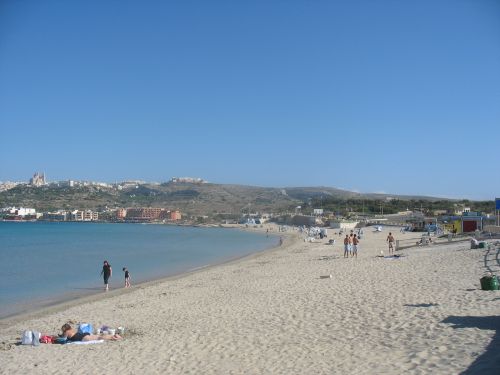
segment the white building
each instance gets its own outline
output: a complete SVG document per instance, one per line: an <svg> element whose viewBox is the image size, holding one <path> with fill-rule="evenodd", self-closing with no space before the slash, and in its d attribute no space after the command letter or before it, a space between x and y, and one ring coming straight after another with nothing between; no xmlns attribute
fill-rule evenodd
<svg viewBox="0 0 500 375"><path fill-rule="evenodd" d="M64 181L59 181L59 186L64 187L74 187L75 185L75 181L71 180L68 180Z"/></svg>
<svg viewBox="0 0 500 375"><path fill-rule="evenodd" d="M13 208L9 208L8 213L19 216L23 217L26 216L35 216L36 214L36 210L33 208L21 208L23 207L18 208L12 207Z"/></svg>
<svg viewBox="0 0 500 375"><path fill-rule="evenodd" d="M86 221L94 221L98 220L98 212L96 212L89 210L85 210L83 213L83 220Z"/></svg>
<svg viewBox="0 0 500 375"><path fill-rule="evenodd" d="M72 211L70 215L70 219L73 221L83 221L84 216L84 212L83 211L75 210L73 211Z"/></svg>
<svg viewBox="0 0 500 375"><path fill-rule="evenodd" d="M11 189L15 187L20 183L16 182L13 182L8 181L0 183L0 192L2 191L6 191Z"/></svg>
<svg viewBox="0 0 500 375"><path fill-rule="evenodd" d="M172 177L171 180L171 182L176 183L196 183L198 184L207 183L207 181L201 178L185 177Z"/></svg>
<svg viewBox="0 0 500 375"><path fill-rule="evenodd" d="M70 220L75 221L97 221L99 218L99 213L91 210L75 210L70 213Z"/></svg>

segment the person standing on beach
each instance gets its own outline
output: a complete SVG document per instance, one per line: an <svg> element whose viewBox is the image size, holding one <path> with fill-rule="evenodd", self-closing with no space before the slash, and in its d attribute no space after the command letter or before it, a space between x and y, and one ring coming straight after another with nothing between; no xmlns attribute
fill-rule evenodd
<svg viewBox="0 0 500 375"><path fill-rule="evenodd" d="M349 248L349 252L352 256L353 248L353 233L351 233L348 238Z"/></svg>
<svg viewBox="0 0 500 375"><path fill-rule="evenodd" d="M127 288L131 286L130 281L130 274L127 268L128 267L123 267L122 271L123 269L125 276L125 288Z"/></svg>
<svg viewBox="0 0 500 375"><path fill-rule="evenodd" d="M105 290L108 291L109 289L109 285L108 283L109 279L112 275L112 269L110 265L107 260L105 260L103 266L101 273L101 274L103 277L105 286Z"/></svg>
<svg viewBox="0 0 500 375"><path fill-rule="evenodd" d="M349 256L349 237L347 234L344 240L344 258L348 258Z"/></svg>
<svg viewBox="0 0 500 375"><path fill-rule="evenodd" d="M354 234L352 240L352 256L357 258L357 253L359 241L356 234Z"/></svg>
<svg viewBox="0 0 500 375"><path fill-rule="evenodd" d="M389 254L394 253L394 249L393 244L395 240L391 232L389 232L389 234L387 238Z"/></svg>

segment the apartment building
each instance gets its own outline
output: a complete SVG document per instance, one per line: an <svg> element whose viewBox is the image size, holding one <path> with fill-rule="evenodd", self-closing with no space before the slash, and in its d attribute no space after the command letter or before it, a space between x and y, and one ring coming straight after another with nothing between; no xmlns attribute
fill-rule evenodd
<svg viewBox="0 0 500 375"><path fill-rule="evenodd" d="M180 220L182 219L182 216L180 211L178 210L173 210L175 211L170 211L169 219L173 221Z"/></svg>
<svg viewBox="0 0 500 375"><path fill-rule="evenodd" d="M70 213L70 220L75 221L97 221L99 218L99 213L91 210L82 210L84 211L79 210L75 210Z"/></svg>
<svg viewBox="0 0 500 375"><path fill-rule="evenodd" d="M117 210L117 219L124 219L132 221L144 221L167 220L181 220L182 216L180 210L175 210L171 211L164 208L155 208L148 207L144 208L135 208L121 209Z"/></svg>

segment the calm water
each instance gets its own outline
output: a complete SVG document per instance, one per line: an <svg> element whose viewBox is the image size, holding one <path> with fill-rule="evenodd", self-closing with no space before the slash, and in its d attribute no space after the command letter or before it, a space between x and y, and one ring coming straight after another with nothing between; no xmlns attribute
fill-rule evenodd
<svg viewBox="0 0 500 375"><path fill-rule="evenodd" d="M103 281L100 275L103 260L108 260L113 269L113 276L110 281L111 289L123 287L124 274L122 268L127 266L131 274L133 284L183 272L199 267L218 263L268 248L278 244L278 238L255 233L219 228L201 228L155 225L128 224L56 223L30 222L26 223L0 222L0 318L66 299L74 298L85 294L100 292L103 287Z"/></svg>

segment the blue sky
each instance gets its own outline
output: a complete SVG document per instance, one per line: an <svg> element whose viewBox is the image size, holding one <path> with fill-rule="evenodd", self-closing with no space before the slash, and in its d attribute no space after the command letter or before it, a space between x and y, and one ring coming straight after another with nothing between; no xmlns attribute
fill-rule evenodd
<svg viewBox="0 0 500 375"><path fill-rule="evenodd" d="M131 179L165 181L174 176L196 176L213 182L269 186L330 186L365 192L385 192L393 194L415 194L488 200L500 195L500 2L496 1L236 1L7 1L0 2L0 180L26 180L36 171L45 171L50 180L77 179L108 181Z"/></svg>

